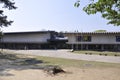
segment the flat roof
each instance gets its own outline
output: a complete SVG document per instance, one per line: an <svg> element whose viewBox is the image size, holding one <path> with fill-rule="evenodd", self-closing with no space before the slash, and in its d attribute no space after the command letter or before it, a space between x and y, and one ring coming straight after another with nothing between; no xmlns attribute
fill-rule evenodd
<svg viewBox="0 0 120 80"><path fill-rule="evenodd" d="M63 34L120 34L120 32L66 32Z"/></svg>
<svg viewBox="0 0 120 80"><path fill-rule="evenodd" d="M4 32L4 34L24 34L27 33L25 34L34 33L47 33L54 32L56 31L51 31L47 30L49 31L30 31L18 32Z"/></svg>
<svg viewBox="0 0 120 80"><path fill-rule="evenodd" d="M120 32L63 32L63 34L120 34ZM57 32L55 31L51 31L47 30L49 31L30 31L18 32L4 32L4 34L23 34L36 33L46 33Z"/></svg>

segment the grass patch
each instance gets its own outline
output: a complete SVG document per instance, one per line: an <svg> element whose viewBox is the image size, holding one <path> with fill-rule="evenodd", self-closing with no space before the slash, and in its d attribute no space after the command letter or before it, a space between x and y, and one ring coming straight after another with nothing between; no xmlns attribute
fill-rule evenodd
<svg viewBox="0 0 120 80"><path fill-rule="evenodd" d="M79 67L84 68L82 67L86 68L84 67L89 68L89 67L92 68L109 68L107 67L111 68L110 67L120 68L120 64L116 63L108 63L102 62L88 61L79 60L65 59L59 58L45 57L37 56L36 58L39 60L45 61L43 62L47 65L57 65L69 67Z"/></svg>
<svg viewBox="0 0 120 80"><path fill-rule="evenodd" d="M111 68L109 67L114 68L112 67L116 68L120 68L120 63L114 63L100 62L90 61L76 60L69 59L57 58L49 57L35 56L30 55L26 54L28 55L20 54L15 54L13 53L11 54L16 56L15 59L23 59L24 58L28 60L30 57L30 59L34 58L37 62L37 59L39 61L43 61L42 64L45 65L58 65L67 67L71 67L86 68ZM81 52L79 53L82 54L80 53L84 54L86 52L92 53L96 53L96 51L75 51L75 53ZM11 53L12 52L8 53L10 52L5 52L6 55L10 55ZM33 62L34 64L34 60L32 60ZM11 55L10 58L11 60ZM28 62L30 61L26 61Z"/></svg>
<svg viewBox="0 0 120 80"><path fill-rule="evenodd" d="M111 56L120 56L120 52L116 52L104 51L74 51L74 53L83 54L84 54L88 55L86 54L91 55L91 54L94 55L98 55Z"/></svg>

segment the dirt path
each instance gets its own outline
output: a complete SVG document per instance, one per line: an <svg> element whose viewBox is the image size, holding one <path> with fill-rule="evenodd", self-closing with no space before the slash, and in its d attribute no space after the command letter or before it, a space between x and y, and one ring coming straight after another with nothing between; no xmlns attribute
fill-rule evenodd
<svg viewBox="0 0 120 80"><path fill-rule="evenodd" d="M116 69L112 68L104 69L100 70L102 69L92 69L94 68L90 69L92 68L85 69L75 68L68 68L64 69L69 72L68 73L64 73L53 76L51 76L47 74L41 70L35 70L31 69L25 70L10 70L9 73L13 75L9 76L5 77L7 76L4 76L0 77L0 80L120 80L120 75L119 77L120 71L120 69Z"/></svg>
<svg viewBox="0 0 120 80"><path fill-rule="evenodd" d="M61 58L72 59L81 60L94 61L105 62L116 63L120 63L120 57L109 56L105 56L93 55L77 54L74 54L70 52L67 50L8 50L6 51L10 51L14 53L25 54L35 55L40 56L55 57Z"/></svg>

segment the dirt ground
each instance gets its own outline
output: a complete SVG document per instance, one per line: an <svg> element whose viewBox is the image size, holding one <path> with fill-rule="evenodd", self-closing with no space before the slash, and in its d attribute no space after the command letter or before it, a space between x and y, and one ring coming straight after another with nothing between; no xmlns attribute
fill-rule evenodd
<svg viewBox="0 0 120 80"><path fill-rule="evenodd" d="M102 67L103 68L95 67L96 68L92 67L65 67L65 66L61 68L67 73L60 73L53 76L54 75L48 75L45 71L44 73L43 69L39 69L42 68L36 65L39 64L41 65L43 63L44 65L44 62L40 60L34 59L34 56L31 56L19 55L19 57L11 54L1 54L0 57L0 80L120 80L120 68L118 67L104 67L106 68Z"/></svg>
<svg viewBox="0 0 120 80"><path fill-rule="evenodd" d="M67 73L61 73L54 76L50 75L49 75L43 71L41 70L31 69L21 70L17 70L11 69L13 70L8 70L8 73L12 75L4 76L0 76L0 80L120 80L120 69L114 68L101 69L95 68L96 69L92 68L88 68L84 69L71 67L69 68L64 68L65 71L67 71Z"/></svg>

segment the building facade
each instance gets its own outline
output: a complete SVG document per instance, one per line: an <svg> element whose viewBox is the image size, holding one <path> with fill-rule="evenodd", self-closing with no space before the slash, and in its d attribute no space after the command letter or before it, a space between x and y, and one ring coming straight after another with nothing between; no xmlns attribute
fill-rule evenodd
<svg viewBox="0 0 120 80"><path fill-rule="evenodd" d="M60 33L53 31L37 31L35 32L18 32L6 33L5 32L3 37L1 37L0 42L0 46L1 48L14 49L66 49L83 50L97 50L106 51L104 50L113 51L120 51L120 32L100 32L102 33L94 32L70 32Z"/></svg>
<svg viewBox="0 0 120 80"><path fill-rule="evenodd" d="M68 41L67 44L69 45L69 49L71 46L71 48L81 50L79 49L84 50L100 50L104 51L102 50L115 51L120 51L120 32L100 32L102 33L98 32L100 33L96 32L76 32L74 33L65 33L65 37L66 36L68 37Z"/></svg>
<svg viewBox="0 0 120 80"><path fill-rule="evenodd" d="M12 49L54 49L58 47L58 48L64 48L64 46L62 47L62 45L66 44L64 43L68 41L69 40L60 33L58 33L54 31L37 31L35 32L16 32L8 33L4 33L3 38L2 36L0 42L0 46L1 48Z"/></svg>

